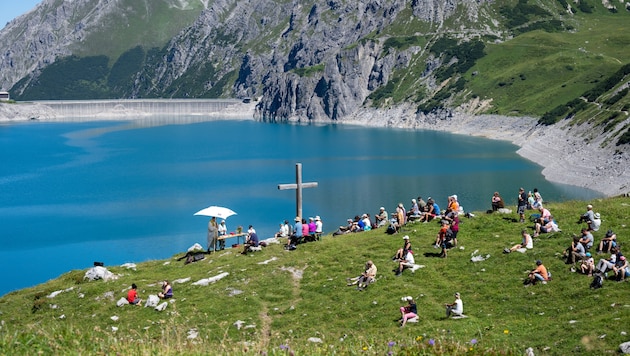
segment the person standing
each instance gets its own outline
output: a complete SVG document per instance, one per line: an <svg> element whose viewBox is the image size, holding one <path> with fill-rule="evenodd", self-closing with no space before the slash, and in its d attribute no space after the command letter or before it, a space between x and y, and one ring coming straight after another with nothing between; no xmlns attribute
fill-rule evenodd
<svg viewBox="0 0 630 356"><path fill-rule="evenodd" d="M454 294L455 298L454 302L449 304L445 304L446 310L446 316L447 318L451 316L451 315L458 316L462 316L463 314L463 302L460 297L460 293L458 292Z"/></svg>
<svg viewBox="0 0 630 356"><path fill-rule="evenodd" d="M523 223L525 222L525 210L527 209L528 201L527 195L525 192L524 188L519 188L519 189L517 205L517 213L519 214L520 222Z"/></svg>
<svg viewBox="0 0 630 356"><path fill-rule="evenodd" d="M216 245L218 234L218 228L216 220L216 217L211 217L211 218L208 224L207 242L208 246L207 252L210 252L215 250L216 249ZM212 246L212 251L211 249Z"/></svg>
<svg viewBox="0 0 630 356"><path fill-rule="evenodd" d="M225 238L227 234L227 228L225 222L225 220L222 220L218 227L218 236L222 239L219 239L219 246L220 250L224 250L225 248Z"/></svg>

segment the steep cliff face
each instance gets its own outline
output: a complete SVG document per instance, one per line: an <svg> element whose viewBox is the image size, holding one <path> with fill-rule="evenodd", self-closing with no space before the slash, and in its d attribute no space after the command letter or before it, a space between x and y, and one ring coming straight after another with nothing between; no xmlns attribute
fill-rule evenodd
<svg viewBox="0 0 630 356"><path fill-rule="evenodd" d="M395 23L405 23L405 32L435 30L443 27L448 19L459 11L474 19L485 1L459 0L442 1L428 0L408 2L402 0L384 1L252 1L218 0L201 2L203 10L192 24L184 27L166 43L159 47L159 41L135 38L127 39L128 47L137 43L143 45L146 55L139 71L130 74L131 88L111 88L99 97L107 97L122 93L127 97L260 97L257 116L268 121L307 120L324 121L341 119L361 107L370 93L387 83L395 70L405 68L421 48L413 45L402 49L384 45L387 38L402 35L391 29ZM102 49L111 63L128 48L117 45L102 34L108 30L125 36L113 24L153 23L155 14L160 12L159 6L125 0L81 0L70 2L46 0L31 13L14 21L0 33L0 43L7 50L0 63L0 84L5 87L13 86L13 97L35 100L51 89L34 90L46 85L46 76L39 75L50 64L69 55L98 55L95 42L102 42ZM176 0L163 0L158 2L169 5L173 16L182 10ZM466 21L457 25L463 34L474 21ZM102 77L101 88L108 79Z"/></svg>
<svg viewBox="0 0 630 356"><path fill-rule="evenodd" d="M254 98L257 103L256 118L267 121L341 121L366 108L390 108L402 105L413 108L414 120L447 120L454 112L538 115L571 101L618 69L627 54L618 49L630 40L624 32L611 37L611 31L630 21L627 2L612 8L579 0L565 5L559 0L508 0L501 2L486 0L308 0L240 0L44 0L34 11L10 23L0 34L0 44L5 51L0 61L0 85L18 100L96 98ZM621 136L624 120L616 115L613 130L607 129L615 138ZM622 94L613 108L616 113L626 112L627 97ZM574 36L582 28L599 29ZM623 87L607 88L613 96ZM628 78L619 78L622 85Z"/></svg>
<svg viewBox="0 0 630 356"><path fill-rule="evenodd" d="M95 55L105 55L114 59L122 53L139 44L150 46L162 46L185 26L190 25L203 9L206 1L154 0L43 0L34 10L10 22L0 33L0 47L3 51L0 61L0 88L8 89L25 76L29 82L38 78L37 74L59 59L72 55L84 56ZM168 22L157 23L164 20L166 13L172 15Z"/></svg>

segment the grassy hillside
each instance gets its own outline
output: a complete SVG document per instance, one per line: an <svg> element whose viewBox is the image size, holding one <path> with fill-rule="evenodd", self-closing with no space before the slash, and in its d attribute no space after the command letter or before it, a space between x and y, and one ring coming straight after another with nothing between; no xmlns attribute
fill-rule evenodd
<svg viewBox="0 0 630 356"><path fill-rule="evenodd" d="M576 219L585 209L586 202L574 202L546 204L564 231L535 238L534 249L525 253L501 254L502 249L520 241L519 229L531 225L512 222L516 215L476 213L474 218L462 219L459 246L445 259L432 256L438 251L431 247L438 229L437 223L409 224L401 234L387 235L381 230L336 237L325 236L321 242L300 245L296 251L284 251L280 245L273 245L260 252L244 256L231 249L189 265L175 259L142 263L134 270L109 266L120 278L109 282L83 280L84 271L72 271L41 285L11 293L0 299L0 353L5 354L183 354L331 354L442 354L521 354L531 346L536 355L597 354L615 352L619 344L630 340L628 322L630 318L629 283L605 281L603 289L589 290L590 278L570 271L558 255L568 246L571 234L580 231ZM189 278L189 282L174 285L175 298L164 312L137 306L116 307L116 301L125 295L130 283L137 283L142 298L159 291L158 280ZM602 229L594 235L598 241L608 228L613 228L624 246L629 235L630 199L622 197L591 201L603 219ZM413 274L407 271L400 277L393 276L391 258L406 233L410 236L418 263L426 266ZM369 258L380 268L377 282L362 292L346 285L346 278L358 275ZM397 322L402 296L417 297L420 322L400 328ZM521 281L540 258L553 274L553 280L547 284L525 287ZM451 302L455 291L461 292L467 319L444 319L443 303ZM192 282L223 273L230 273L227 277L207 286L194 286ZM472 253L491 256L483 262L470 262ZM234 324L239 320L245 322L239 330ZM55 291L63 291L53 298L46 297ZM309 342L308 338L320 338L322 342Z"/></svg>

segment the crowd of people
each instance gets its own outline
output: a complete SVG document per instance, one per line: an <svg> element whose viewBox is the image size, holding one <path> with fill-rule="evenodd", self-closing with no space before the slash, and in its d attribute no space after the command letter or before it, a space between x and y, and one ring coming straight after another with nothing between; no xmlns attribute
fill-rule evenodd
<svg viewBox="0 0 630 356"><path fill-rule="evenodd" d="M336 236L378 229L383 229L389 234L399 234L402 228L410 222L426 223L437 220L439 227L433 245L435 249L441 249L438 257L446 258L449 250L458 245L457 237L459 230L460 218L464 213L456 195L449 195L445 204L446 208L441 208L431 196L425 201L421 196L411 199L411 203L406 209L403 203L398 203L390 216L384 206L380 207L374 218L367 212L348 219L346 225L339 226L332 235ZM585 212L580 215L577 223L586 225L581 229L580 235L574 235L570 245L565 251L566 264L573 264L572 271L595 277L606 278L608 273L613 272L609 278L621 281L630 276L630 268L612 229L608 229L597 244L594 234L600 231L602 224L601 216L589 203ZM545 205L541 194L536 188L528 192L520 187L517 197L517 211L519 223L532 222L531 233L525 228L521 229L521 242L503 250L507 254L517 251L524 253L534 248L534 239L542 234L548 234L561 231L551 212ZM286 220L280 223L276 238L286 239L285 249L294 249L297 244L320 240L323 232L323 223L319 216L304 218L296 216L292 225ZM401 247L396 250L392 258L395 264L394 271L396 276L400 276L407 269L413 269L415 265L414 251L409 236L405 234ZM359 275L347 279L347 286L356 286L357 290L362 291L377 280L377 267L373 260L368 260ZM224 240L218 237L226 234L225 221L218 223L213 217L208 224L208 248L223 249ZM528 285L540 283L545 284L551 280L551 274L541 260L536 260L535 265L524 280L524 284ZM412 297L404 297L407 305L400 307L401 316L399 320L401 327L418 316L416 303ZM446 317L463 317L463 302L459 293L455 293L455 300L451 303L445 303ZM261 243L254 229L250 224L247 234L243 255ZM491 213L505 209L506 204L498 191L491 196ZM134 284L130 290L127 298L131 304L141 304ZM172 287L165 281L160 297L165 299L172 297ZM610 254L609 258L602 258L596 263L594 254Z"/></svg>
<svg viewBox="0 0 630 356"><path fill-rule="evenodd" d="M585 211L579 217L576 224L583 224L579 235L574 234L568 247L564 250L563 257L572 272L579 272L594 278L595 280L592 286L601 285L601 280L608 279L619 281L623 281L630 276L630 268L626 259L621 251L621 247L617 242L617 237L612 229L608 229L597 244L594 234L598 234L602 226L601 214L595 211L593 205L588 204ZM533 228L533 238L528 232L526 228L521 231L522 242L504 250L504 253L510 253L518 250L522 252L533 248L533 239L538 237L542 234L561 231L551 212L545 207L541 193L536 189L531 192L525 193L525 188L520 188L517 197L517 212L521 223L525 222L527 210L535 210L539 212L530 215L530 219L534 222ZM529 277L525 282L534 284L538 281L545 282L549 280L550 274L539 259L536 268L530 272ZM492 213L505 206L499 192L495 192L491 198ZM606 258L601 258L596 264L594 254L611 254Z"/></svg>

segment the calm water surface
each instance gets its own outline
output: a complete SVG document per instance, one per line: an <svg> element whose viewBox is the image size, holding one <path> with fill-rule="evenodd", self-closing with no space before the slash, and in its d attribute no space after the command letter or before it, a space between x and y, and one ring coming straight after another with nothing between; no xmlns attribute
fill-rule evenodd
<svg viewBox="0 0 630 356"><path fill-rule="evenodd" d="M192 214L209 205L227 206L239 214L227 219L228 232L252 223L262 239L273 236L280 221L295 217L295 191L278 191L277 184L295 182L295 162L303 163L303 181L318 181L319 187L304 190L304 216L322 216L327 233L350 217L366 212L375 214L382 205L392 212L399 201L408 206L411 198L432 196L443 206L448 195L457 194L466 211L487 210L492 192L499 190L508 204L514 204L518 187L539 188L546 200L589 199L600 195L592 191L547 182L541 174L541 167L523 159L515 153L517 147L509 143L437 132L366 128L347 126L308 126L264 124L250 121L213 121L181 125L138 120L133 122L43 123L33 122L0 125L0 267L5 277L0 285L0 294L46 281L70 270L89 268L95 260L110 265L166 258L181 253L197 241L205 247L207 218Z"/></svg>

